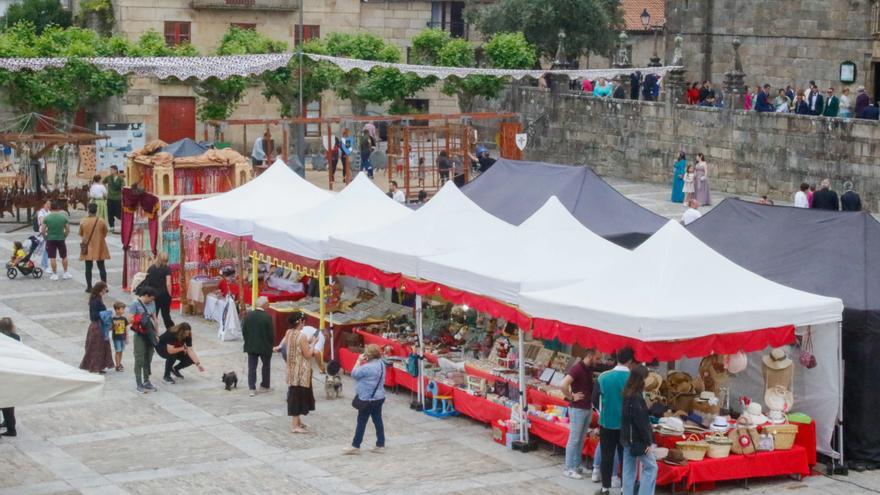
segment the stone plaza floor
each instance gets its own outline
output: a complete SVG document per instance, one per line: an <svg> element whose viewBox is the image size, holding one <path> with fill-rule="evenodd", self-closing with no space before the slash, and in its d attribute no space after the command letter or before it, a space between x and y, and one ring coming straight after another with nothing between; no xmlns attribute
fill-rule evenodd
<svg viewBox="0 0 880 495"><path fill-rule="evenodd" d="M291 435L285 405L282 360L272 359L272 392L248 398L241 342L218 342L215 325L200 318L175 316L177 321L188 321L194 326L194 345L207 371L185 370L186 379L173 386L161 383L162 360L153 359L157 392L146 395L137 394L132 374L133 360L130 350L125 352L123 373L108 372L103 399L92 401L55 403L17 408L19 437L0 439L0 495L73 494L278 494L421 493L491 495L593 493L598 486L588 480L576 481L562 477L563 455L546 446L528 455L510 451L492 442L490 429L467 418L435 419L409 410L410 393L388 393L384 414L388 447L384 454L364 452L357 456L341 456L341 449L351 443L356 412L349 406L354 382L344 378L344 399L325 400L320 375L314 381L317 409L305 419L313 433L306 435ZM71 262L72 280L56 282L21 278L0 281L0 315L14 319L24 343L76 367L81 360L88 319L82 262ZM790 479L752 480L747 489L740 483L719 484L716 494L795 492L805 494L849 495L880 487L880 473L865 472L834 480L818 475L799 481ZM626 196L662 214L677 217L683 208L666 202L666 188L611 179ZM131 300L121 289L121 245L118 235L108 240L113 258L108 264L112 292L104 301ZM27 226L15 232L0 234L0 256L9 256L12 242L31 234ZM237 371L240 388L227 393L219 377L226 371ZM374 441L374 431L368 426L365 447ZM15 227L9 223L0 223L3 233ZM74 248L77 241L73 235L67 244Z"/></svg>

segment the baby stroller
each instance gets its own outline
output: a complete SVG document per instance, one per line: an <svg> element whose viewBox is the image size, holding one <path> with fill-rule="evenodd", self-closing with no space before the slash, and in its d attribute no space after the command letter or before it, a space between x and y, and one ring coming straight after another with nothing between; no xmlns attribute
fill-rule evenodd
<svg viewBox="0 0 880 495"><path fill-rule="evenodd" d="M25 256L14 265L11 262L7 263L7 277L10 279L15 279L20 271L23 276L31 275L36 279L43 277L43 270L39 267L30 262L32 256L40 243L38 239L34 236L29 237L30 244Z"/></svg>

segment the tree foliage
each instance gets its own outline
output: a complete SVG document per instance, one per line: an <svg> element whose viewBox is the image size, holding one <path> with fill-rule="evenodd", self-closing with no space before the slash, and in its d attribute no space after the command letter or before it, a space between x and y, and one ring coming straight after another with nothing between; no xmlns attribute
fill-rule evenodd
<svg viewBox="0 0 880 495"><path fill-rule="evenodd" d="M262 74L261 79L263 83L263 95L268 99L273 97L279 101L279 112L283 117L298 116L299 112L299 59L294 55L287 66ZM303 57L303 105L320 98L323 92L330 89L341 73L337 67L326 62L315 62L307 57ZM305 42L302 47L304 53L327 54L326 44L321 39L313 39Z"/></svg>
<svg viewBox="0 0 880 495"><path fill-rule="evenodd" d="M112 96L122 95L127 90L127 78L112 71L103 71L83 61L84 57L106 56L129 56L132 52L132 45L124 39L116 37L103 37L90 30L71 27L66 29L51 25L38 34L35 25L27 21L22 21L0 34L0 53L8 57L66 57L70 61L63 67L52 67L39 71L12 71L0 70L0 84L8 104L22 112L55 112L62 121L71 122L74 115L80 108L100 103Z"/></svg>
<svg viewBox="0 0 880 495"><path fill-rule="evenodd" d="M249 86L256 81L257 77L232 76L226 79L220 79L213 77L197 82L193 87L195 92L200 98L197 113L200 120L223 120L230 117L240 102ZM232 26L224 35L216 51L216 55L234 55L276 53L284 52L287 48L286 43L275 41L254 30Z"/></svg>
<svg viewBox="0 0 880 495"><path fill-rule="evenodd" d="M350 100L354 114L364 114L368 103L381 104L392 102L394 108L401 108L403 99L431 85L434 81L417 77L411 74L403 74L396 69L374 68L368 72L357 70L346 73L340 72L330 86L339 97ZM401 51L394 44L388 43L376 36L368 33L349 34L331 33L326 40L327 54L334 56L396 63L401 61Z"/></svg>
<svg viewBox="0 0 880 495"><path fill-rule="evenodd" d="M95 30L104 35L109 35L112 31L115 22L115 18L112 5L111 0L82 0L79 4L77 13L75 17L76 24L81 27Z"/></svg>
<svg viewBox="0 0 880 495"><path fill-rule="evenodd" d="M419 64L453 67L476 67L476 52L474 46L462 39L452 39L447 32L437 29L426 29L413 38L413 50ZM536 58L535 50L520 33L498 33L491 38L484 48L490 68L515 69L529 68L534 65ZM460 111L465 112L472 111L476 97L495 98L505 84L502 77L470 75L464 78L450 77L445 80L441 90L444 94L457 97Z"/></svg>
<svg viewBox="0 0 880 495"><path fill-rule="evenodd" d="M559 42L558 33L564 30L565 36L563 44L567 57L572 60L580 56L587 56L591 53L604 54L610 53L615 43L617 30L622 26L622 13L618 0L569 0L564 2L540 0L500 0L489 5L474 0L469 4L467 16L487 36L504 32L522 32L527 40L537 47L540 55L552 60L556 53Z"/></svg>
<svg viewBox="0 0 880 495"><path fill-rule="evenodd" d="M28 21L33 25L37 34L41 34L46 27L53 25L63 28L71 25L72 21L72 17L71 12L61 7L61 3L57 0L23 0L23 1L10 4L3 19L3 24L8 27L14 26L21 21Z"/></svg>

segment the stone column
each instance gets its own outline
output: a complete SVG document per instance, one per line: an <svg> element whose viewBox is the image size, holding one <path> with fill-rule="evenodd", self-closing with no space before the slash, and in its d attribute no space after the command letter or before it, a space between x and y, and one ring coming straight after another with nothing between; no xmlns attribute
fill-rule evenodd
<svg viewBox="0 0 880 495"><path fill-rule="evenodd" d="M617 69L622 69L631 68L632 66L629 59L626 42L628 37L624 30L620 32L618 39L619 40L617 54L614 61L613 67ZM631 90L631 82L629 74L622 73L615 78L617 84L623 87L626 99L629 98Z"/></svg>
<svg viewBox="0 0 880 495"><path fill-rule="evenodd" d="M739 38L735 38L732 43L734 51L734 66L733 70L725 73L724 86L724 108L732 110L742 110L744 107L744 82L745 74L743 70L741 58L738 50L742 44Z"/></svg>
<svg viewBox="0 0 880 495"><path fill-rule="evenodd" d="M663 91L662 100L670 104L686 103L685 93L686 89L684 80L685 76L685 71L681 45L683 40L682 35L675 36L675 46L672 63L675 68L668 71L664 78Z"/></svg>
<svg viewBox="0 0 880 495"><path fill-rule="evenodd" d="M562 110L562 93L569 91L568 85L569 77L563 74L557 74L553 73L546 76L551 86L551 101L550 118L554 121L559 121ZM566 70L570 67L566 56L563 44L565 37L564 31L560 30L558 37L559 41L555 58L550 70Z"/></svg>

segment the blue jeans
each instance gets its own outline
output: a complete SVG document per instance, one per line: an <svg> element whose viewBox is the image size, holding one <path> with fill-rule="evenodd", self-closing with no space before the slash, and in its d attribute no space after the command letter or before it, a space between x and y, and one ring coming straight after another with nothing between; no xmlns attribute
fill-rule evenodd
<svg viewBox="0 0 880 495"><path fill-rule="evenodd" d="M658 469L657 462L654 456L653 452L635 457L631 455L628 447L624 447L622 485L623 495L635 495L636 472L637 462L640 468L638 474L639 486L638 495L654 495Z"/></svg>
<svg viewBox="0 0 880 495"><path fill-rule="evenodd" d="M592 415L592 411L588 409L570 408L570 432L566 446L565 457L565 466L566 470L571 470L575 469L581 465L583 445Z"/></svg>
<svg viewBox="0 0 880 495"><path fill-rule="evenodd" d="M366 171L368 177L372 179L373 177L373 168L371 162L371 161L368 157L367 159L363 159L361 165L361 170Z"/></svg>
<svg viewBox="0 0 880 495"><path fill-rule="evenodd" d="M360 448L367 425L367 421L371 418L375 427L377 440L376 447L384 447L385 443L384 428L382 417L382 408L385 398L379 400L369 401L369 405L362 410L358 411L356 430L352 445L354 448Z"/></svg>
<svg viewBox="0 0 880 495"><path fill-rule="evenodd" d="M599 444L596 449L594 456L593 463L593 470L600 470L601 458L601 444ZM613 472L615 476L620 470L620 456L615 456L613 464Z"/></svg>

